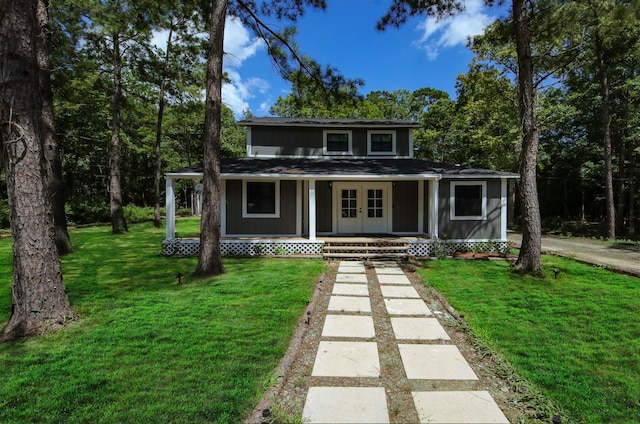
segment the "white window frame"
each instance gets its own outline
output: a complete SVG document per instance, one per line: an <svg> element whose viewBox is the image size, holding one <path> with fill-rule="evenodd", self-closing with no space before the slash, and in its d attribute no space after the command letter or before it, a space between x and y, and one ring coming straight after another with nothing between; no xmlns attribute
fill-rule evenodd
<svg viewBox="0 0 640 424"><path fill-rule="evenodd" d="M337 156L352 155L352 130L323 130L323 155L333 156ZM348 151L328 151L328 142L327 138L328 134L346 134L348 137Z"/></svg>
<svg viewBox="0 0 640 424"><path fill-rule="evenodd" d="M367 133L367 155L390 156L395 156L397 148L396 145L396 130L369 130ZM384 152L372 151L371 146L372 145L371 138L373 134L392 134L392 150Z"/></svg>
<svg viewBox="0 0 640 424"><path fill-rule="evenodd" d="M280 180L259 179L261 180L243 180L242 193L242 218L280 218ZM259 213L249 213L247 210L248 203L247 205L247 183L275 183L275 212L271 214Z"/></svg>
<svg viewBox="0 0 640 424"><path fill-rule="evenodd" d="M487 220L487 181L452 181L450 184L450 220ZM481 186L482 200L482 211L481 215L475 216L457 216L455 212L455 188L458 186Z"/></svg>

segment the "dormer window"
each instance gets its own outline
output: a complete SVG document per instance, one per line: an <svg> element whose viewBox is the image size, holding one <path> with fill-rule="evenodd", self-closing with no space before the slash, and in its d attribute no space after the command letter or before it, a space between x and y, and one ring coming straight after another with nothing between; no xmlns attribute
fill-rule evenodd
<svg viewBox="0 0 640 424"><path fill-rule="evenodd" d="M352 132L345 130L325 130L323 133L323 155L352 155Z"/></svg>
<svg viewBox="0 0 640 424"><path fill-rule="evenodd" d="M375 131L368 131L367 155L396 155L396 132L388 130L377 130Z"/></svg>

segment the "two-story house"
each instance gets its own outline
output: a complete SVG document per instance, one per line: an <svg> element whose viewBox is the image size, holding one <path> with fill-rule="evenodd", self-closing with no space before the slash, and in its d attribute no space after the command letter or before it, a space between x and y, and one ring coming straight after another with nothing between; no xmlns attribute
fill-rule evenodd
<svg viewBox="0 0 640 424"><path fill-rule="evenodd" d="M377 244L378 253L393 253L394 238L403 242L410 255L420 257L434 254L434 241L446 239L451 249L469 248L478 243L507 243L507 184L516 174L430 162L414 158L412 130L421 126L413 121L395 120L267 118L249 118L239 123L247 127L246 157L239 159L224 159L221 163L221 247L224 255L277 254L320 254L339 238L344 242L364 243L373 248ZM166 254L196 254L198 247L198 240L176 240L175 232L173 181L182 178L201 178L202 168L186 168L165 174L167 191L167 231L164 250Z"/></svg>

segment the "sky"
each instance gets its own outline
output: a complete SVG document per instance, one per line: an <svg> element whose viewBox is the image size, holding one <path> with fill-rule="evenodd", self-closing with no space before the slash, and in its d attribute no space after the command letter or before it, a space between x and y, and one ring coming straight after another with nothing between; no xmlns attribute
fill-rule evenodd
<svg viewBox="0 0 640 424"><path fill-rule="evenodd" d="M391 4L391 0L327 0L327 11L309 11L296 23L297 31L296 42L303 53L310 56L322 65L332 65L348 78L361 78L365 83L360 92L364 95L372 91L406 89L412 91L426 86L448 92L455 99L455 83L457 75L466 73L473 55L466 46L468 37L482 33L483 29L497 17L506 14L505 9L488 9L481 0L467 0L465 12L443 20L421 17L412 19L399 29L390 28L383 32L376 31L375 24ZM255 37L235 18L229 17L226 24L224 68L233 83L223 85L223 101L240 118L248 108L256 116L269 116L269 108L281 96L286 96L290 90L289 84L282 79L269 60L264 43ZM283 25L274 20L272 24L276 27Z"/></svg>

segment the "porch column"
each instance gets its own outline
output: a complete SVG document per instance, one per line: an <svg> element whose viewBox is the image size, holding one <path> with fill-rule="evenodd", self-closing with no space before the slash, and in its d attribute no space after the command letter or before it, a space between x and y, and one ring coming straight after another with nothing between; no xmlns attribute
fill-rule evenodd
<svg viewBox="0 0 640 424"><path fill-rule="evenodd" d="M166 209L166 240L170 240L175 238L175 197L173 187L173 179L170 177L165 177L166 183L165 205Z"/></svg>
<svg viewBox="0 0 640 424"><path fill-rule="evenodd" d="M430 206L430 221L429 219L431 238L439 238L439 225L438 221L439 203L439 179L433 179L430 184L430 193L431 199Z"/></svg>
<svg viewBox="0 0 640 424"><path fill-rule="evenodd" d="M424 234L424 180L420 179L422 180L418 180L418 197L417 195L418 203L418 234Z"/></svg>
<svg viewBox="0 0 640 424"><path fill-rule="evenodd" d="M309 201L309 241L316 241L316 205L315 186L316 180L309 180L309 191L308 195Z"/></svg>
<svg viewBox="0 0 640 424"><path fill-rule="evenodd" d="M500 224L501 224L500 231L500 237L502 241L507 241L507 217L508 213L507 204L507 186L508 180L505 178L501 178L501 201Z"/></svg>

